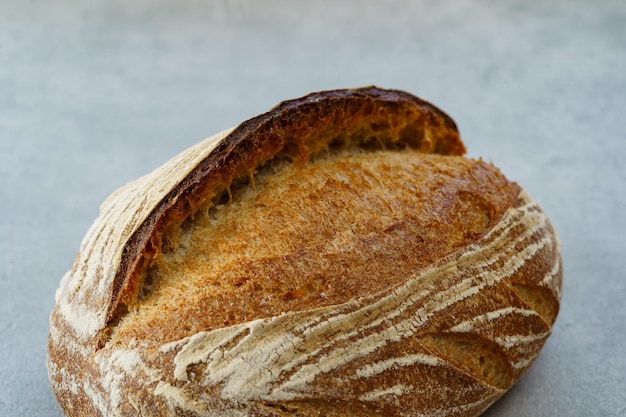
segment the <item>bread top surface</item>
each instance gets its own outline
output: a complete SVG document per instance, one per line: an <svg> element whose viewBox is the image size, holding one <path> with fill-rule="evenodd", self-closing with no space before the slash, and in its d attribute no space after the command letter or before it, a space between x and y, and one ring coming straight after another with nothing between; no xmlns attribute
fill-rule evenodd
<svg viewBox="0 0 626 417"><path fill-rule="evenodd" d="M96 334L98 347L106 344L119 321L136 306L143 290L147 273L176 242L180 226L200 208L219 204L235 185L253 181L256 170L273 160L287 159L300 166L316 155L339 152L357 148L365 151L413 149L420 152L447 155L461 155L466 151L454 123L445 113L428 103L405 92L368 87L358 89L321 92L281 103L269 112L244 122L236 128L214 136L182 153L155 171L124 186L105 201L101 207L101 213L83 241L79 255L72 269L64 279L57 294L57 303L63 315L85 339L93 341Z"/></svg>
<svg viewBox="0 0 626 417"><path fill-rule="evenodd" d="M365 150L357 147L338 152L325 152L304 163L293 163L287 159L270 161L254 175L254 184L246 183L230 189L226 203L202 206L179 228L172 245L149 270L135 302L116 326L113 343L123 343L133 339L155 344L177 340L204 330L211 330L261 318L344 303L354 299L368 298L393 289L435 261L476 240L489 230L515 202L520 190L517 185L508 181L491 165L461 157L425 154L410 148L399 150Z"/></svg>

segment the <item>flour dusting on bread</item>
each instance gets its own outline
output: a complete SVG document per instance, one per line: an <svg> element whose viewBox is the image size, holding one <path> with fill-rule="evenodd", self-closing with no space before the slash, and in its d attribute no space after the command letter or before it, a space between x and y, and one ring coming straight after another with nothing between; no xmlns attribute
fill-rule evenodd
<svg viewBox="0 0 626 417"><path fill-rule="evenodd" d="M465 149L452 119L433 105L402 91L369 87L316 93L290 101L188 149L159 168L117 190L102 205L99 217L88 231L72 269L61 280L50 324L48 367L52 388L67 416L353 416L478 416L512 386L530 368L548 337L559 310L562 274L560 242L548 219L535 201L517 184L510 181L492 164L463 157Z"/></svg>

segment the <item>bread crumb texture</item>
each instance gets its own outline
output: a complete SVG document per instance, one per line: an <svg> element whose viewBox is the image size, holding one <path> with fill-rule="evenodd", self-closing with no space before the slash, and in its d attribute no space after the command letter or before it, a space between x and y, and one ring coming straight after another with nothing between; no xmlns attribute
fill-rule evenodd
<svg viewBox="0 0 626 417"><path fill-rule="evenodd" d="M135 338L156 343L170 342L196 333L284 313L339 304L371 296L398 286L419 270L479 237L494 224L517 197L519 188L505 179L496 169L480 161L437 155L424 155L415 151L381 151L373 153L344 153L310 161L303 166L286 163L274 165L255 176L255 187L241 187L229 202L196 212L180 231L177 248L166 253L149 272L139 302L121 321L114 340L119 343Z"/></svg>
<svg viewBox="0 0 626 417"><path fill-rule="evenodd" d="M64 413L71 416L479 416L528 370L548 337L558 314L562 272L559 241L546 215L519 185L507 180L491 163L466 158L453 121L433 106L403 92L371 88L320 93L284 103L267 113L196 145L152 173L120 189L103 204L100 217L87 234L72 270L62 279L51 318L48 369L52 386Z"/></svg>

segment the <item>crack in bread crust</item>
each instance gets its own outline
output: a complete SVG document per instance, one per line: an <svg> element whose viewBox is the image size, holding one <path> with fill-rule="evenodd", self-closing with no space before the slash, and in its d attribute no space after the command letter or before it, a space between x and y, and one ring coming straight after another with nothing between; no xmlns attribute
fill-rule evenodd
<svg viewBox="0 0 626 417"><path fill-rule="evenodd" d="M432 155L407 150L343 153L298 166L290 164L258 173L255 188L247 187L233 193L232 201L212 210L202 210L188 222L177 249L165 253L150 273L150 291L146 291L136 307L122 318L112 337L113 344L135 339L155 343L178 339L197 332L290 312L344 303L352 299L366 298L401 284L414 272L476 239L492 227L516 198L520 188L509 182L494 168L482 162L459 157Z"/></svg>
<svg viewBox="0 0 626 417"><path fill-rule="evenodd" d="M215 145L208 155L157 205L148 218L132 235L126 245L131 255L124 257L113 282L113 290L107 313L107 324L114 323L136 302L148 267L158 260L168 236L174 235L183 221L201 206L226 193L230 196L230 186L253 176L253 172L267 161L280 155L301 164L319 153L357 146L364 149L414 148L421 152L448 155L462 155L465 150L452 119L443 112L425 101L400 91L364 88L351 90L341 90L311 94L300 99L283 102L269 112L241 124Z"/></svg>

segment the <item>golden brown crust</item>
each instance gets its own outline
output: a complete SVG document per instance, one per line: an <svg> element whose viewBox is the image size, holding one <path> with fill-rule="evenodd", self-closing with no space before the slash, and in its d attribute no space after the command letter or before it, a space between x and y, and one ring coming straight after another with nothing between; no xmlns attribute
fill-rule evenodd
<svg viewBox="0 0 626 417"><path fill-rule="evenodd" d="M340 304L378 294L402 284L415 272L473 242L494 226L521 192L517 185L509 182L494 168L488 164L459 157L420 154L406 150L325 156L303 166L289 165L256 173L255 190L248 187L232 192L234 201L210 210L202 210L186 223L185 247L165 253L152 269L140 300L116 327L116 343L134 338L160 343L181 339L199 332L292 312Z"/></svg>
<svg viewBox="0 0 626 417"><path fill-rule="evenodd" d="M132 303L137 296L149 257L157 257L161 247L160 236L165 225L179 224L198 208L200 203L242 177L255 170L258 165L282 151L295 160L302 162L325 147L344 147L356 140L360 146L411 147L426 153L448 155L461 155L466 152L453 120L443 112L427 102L401 91L369 87L360 89L328 91L310 94L302 98L283 102L268 112L243 123L236 128L165 197L131 238L114 282L107 317L111 322L119 302Z"/></svg>
<svg viewBox="0 0 626 417"><path fill-rule="evenodd" d="M506 180L493 165L460 157L465 150L452 119L433 106L404 92L367 88L316 93L280 104L269 112L195 146L152 173L120 189L101 206L101 215L87 234L73 269L63 278L51 319L48 366L52 386L64 412L70 416L152 416L420 415L477 416L527 371L547 338L558 311L562 276L559 241L545 214L519 186ZM196 256L216 255L204 266ZM271 236L284 223L290 232ZM259 240L256 249L241 242ZM255 292L266 300L244 297ZM375 214L389 206L389 216ZM351 218L355 225L342 229ZM245 251L253 257L238 259Z"/></svg>

